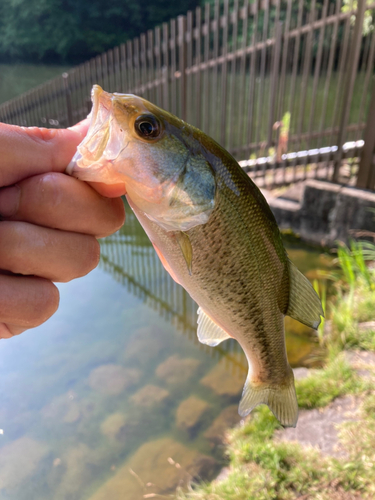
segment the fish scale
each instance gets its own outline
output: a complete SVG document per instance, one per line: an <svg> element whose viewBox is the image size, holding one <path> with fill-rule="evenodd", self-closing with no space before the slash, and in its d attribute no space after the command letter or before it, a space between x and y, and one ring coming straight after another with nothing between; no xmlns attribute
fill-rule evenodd
<svg viewBox="0 0 375 500"><path fill-rule="evenodd" d="M184 287L199 306L197 335L201 342L213 346L231 337L237 340L245 352L250 366L238 412L244 417L257 405L265 403L284 426L296 426L298 410L293 373L287 359L284 330L284 316L288 315L316 329L323 313L319 299L309 282L288 259L275 219L261 192L229 153L202 132L138 96L123 94L109 94L96 85L92 91L93 108L89 130L67 170L71 174L83 180L112 183L124 182L129 203L153 244L164 266L174 279Z"/></svg>

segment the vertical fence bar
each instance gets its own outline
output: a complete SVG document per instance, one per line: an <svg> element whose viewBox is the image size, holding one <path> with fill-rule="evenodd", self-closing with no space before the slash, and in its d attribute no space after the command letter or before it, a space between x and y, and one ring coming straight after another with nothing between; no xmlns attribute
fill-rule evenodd
<svg viewBox="0 0 375 500"><path fill-rule="evenodd" d="M122 89L121 81L122 83L122 76L121 71L122 69L120 61L120 48L121 47L117 46L113 49L114 65L114 91L117 92L122 93L126 92Z"/></svg>
<svg viewBox="0 0 375 500"><path fill-rule="evenodd" d="M261 41L262 41L261 57L260 66L260 76L258 80L258 88L256 132L256 147L257 155L259 155L261 150L261 146L260 141L263 132L262 128L263 124L264 102L264 93L266 65L266 58L267 54L266 41L268 36L269 14L270 0L265 0L264 4L263 15L263 29ZM263 173L265 176L265 166L264 164Z"/></svg>
<svg viewBox="0 0 375 500"><path fill-rule="evenodd" d="M115 76L114 63L113 50L109 50L106 54L107 65L106 66L106 70L108 82L108 86L106 90L110 92L115 92L115 80L114 82Z"/></svg>
<svg viewBox="0 0 375 500"><path fill-rule="evenodd" d="M280 22L277 22L275 29L275 41L273 49L273 57L271 73L270 92L269 115L268 119L267 142L267 150L272 146L272 142L273 128L275 121L275 111L276 103L277 87L279 71L281 44L282 26Z"/></svg>
<svg viewBox="0 0 375 500"><path fill-rule="evenodd" d="M216 112L218 103L217 104L218 91L217 87L218 75L218 67L219 45L220 21L220 0L215 0L214 9L214 19L212 24L211 24L213 32L213 52L212 57L213 61L213 71L211 83L210 87L211 89L211 101L210 118L210 122L211 126L208 133L215 138L217 137L217 124L215 123L217 116Z"/></svg>
<svg viewBox="0 0 375 500"><path fill-rule="evenodd" d="M155 81L156 89L155 93L156 97L156 103L158 106L162 106L162 73L161 58L162 54L161 47L161 31L160 27L155 27L155 46L154 50L155 56L155 69L156 69L155 73L156 83Z"/></svg>
<svg viewBox="0 0 375 500"><path fill-rule="evenodd" d="M197 69L195 79L195 100L196 104L195 108L196 120L196 126L201 129L202 125L202 99L201 76L201 54L202 48L201 44L202 38L202 14L201 7L197 7L195 13L196 22L195 23L196 29L195 27L196 53L195 64Z"/></svg>
<svg viewBox="0 0 375 500"><path fill-rule="evenodd" d="M246 96L247 92L245 92L246 82L246 52L248 33L248 22L250 14L250 6L248 0L244 0L241 12L242 23L241 27L242 31L242 36L240 46L240 50L241 56L240 60L239 83L238 90L237 111L236 115L237 119L237 128L238 132L237 137L238 142L236 147L240 155L243 150L246 150L247 142L246 127L247 123L246 118Z"/></svg>
<svg viewBox="0 0 375 500"><path fill-rule="evenodd" d="M149 30L147 34L147 51L148 71L147 80L149 89L149 93L148 97L151 102L156 102L156 83L155 79L156 77L154 55L155 46L154 41L154 34L153 30Z"/></svg>
<svg viewBox="0 0 375 500"><path fill-rule="evenodd" d="M188 11L186 18L186 31L185 35L186 39L186 66L185 70L186 76L186 108L185 112L186 112L185 120L190 123L196 125L196 119L194 115L195 107L193 104L194 100L193 93L193 75L192 71L193 61L193 15L192 11Z"/></svg>
<svg viewBox="0 0 375 500"><path fill-rule="evenodd" d="M129 93L130 89L128 82L128 72L126 64L127 64L126 55L126 47L125 43L120 45L119 56L119 62L121 69L121 78L119 83L121 91L125 93Z"/></svg>
<svg viewBox="0 0 375 500"><path fill-rule="evenodd" d="M177 64L177 38L176 21L174 18L171 22L171 28L170 26L171 34L171 39L170 44L171 42L171 111L173 114L177 114L177 84L176 80Z"/></svg>
<svg viewBox="0 0 375 500"><path fill-rule="evenodd" d="M375 183L374 173L375 167L374 163L375 143L375 85L373 85L372 95L368 113L366 127L364 133L364 146L361 153L356 185L358 188L369 189L375 189Z"/></svg>
<svg viewBox="0 0 375 500"><path fill-rule="evenodd" d="M312 133L314 121L316 100L319 83L320 74L322 58L323 46L324 39L325 35L326 21L328 5L328 0L324 0L321 20L324 22L320 29L319 37L317 54L315 64L314 76L313 85L312 96L310 110L310 117L308 129L309 141L310 139Z"/></svg>
<svg viewBox="0 0 375 500"><path fill-rule="evenodd" d="M366 4L366 0L358 0L358 5L354 30L348 62L347 71L347 78L343 95L342 110L339 128L339 133L337 141L338 151L335 159L333 176L332 178L333 182L338 182L339 178L339 172L341 164L343 151L342 150L346 135L350 112L355 80L357 73L358 65L362 36L363 23Z"/></svg>
<svg viewBox="0 0 375 500"><path fill-rule="evenodd" d="M67 114L68 126L72 126L74 124L72 107L71 94L71 93L69 85L69 74L67 73L63 73L62 75L65 94L66 104L66 110Z"/></svg>
<svg viewBox="0 0 375 500"><path fill-rule="evenodd" d="M306 40L305 47L303 71L301 85L301 93L299 111L299 117L297 133L297 151L302 147L302 142L301 138L305 120L305 115L306 101L308 86L308 77L310 72L311 66L311 59L313 32L313 28L311 26L307 35ZM309 16L309 25L313 23L315 19L315 0L312 0L311 9ZM306 176L306 169L305 171L305 178Z"/></svg>
<svg viewBox="0 0 375 500"><path fill-rule="evenodd" d="M366 101L368 96L368 90L370 79L373 75L373 71L375 50L375 35L374 30L371 35L371 43L369 52L368 57L367 70L366 70L361 101L359 109L358 118L358 125L356 137L356 140L358 140L360 136L360 132L362 124L362 118L365 106Z"/></svg>
<svg viewBox="0 0 375 500"><path fill-rule="evenodd" d="M141 39L137 38L133 41L133 55L134 77L134 93L138 94L142 94L141 86L142 82L141 77L141 73L140 50L140 40Z"/></svg>
<svg viewBox="0 0 375 500"><path fill-rule="evenodd" d="M178 34L179 56L179 64L180 86L180 117L182 120L186 120L187 101L186 74L186 53L187 49L186 44L186 16L178 16Z"/></svg>
<svg viewBox="0 0 375 500"><path fill-rule="evenodd" d="M227 148L230 152L233 147L234 138L237 136L239 131L238 126L239 116L236 116L234 111L236 107L235 105L236 95L235 91L239 82L237 82L237 58L236 51L237 53L238 30L239 6L239 0L234 0L232 16L232 33L230 38L231 42L230 52L232 53L230 79L228 113L227 122L229 126Z"/></svg>
<svg viewBox="0 0 375 500"><path fill-rule="evenodd" d="M333 26L331 39L327 72L325 80L322 110L319 129L320 133L322 133L325 127L325 121L327 109L327 102L329 94L330 83L331 79L334 60L338 31L339 21L339 15L341 8L341 0L336 0L336 18ZM330 145L329 143L326 145Z"/></svg>
<svg viewBox="0 0 375 500"><path fill-rule="evenodd" d="M148 81L147 60L147 41L146 34L142 33L140 36L140 89L141 95L147 99L149 99L148 92L148 84L147 86Z"/></svg>
<svg viewBox="0 0 375 500"><path fill-rule="evenodd" d="M204 68L203 93L206 97L204 101L204 125L203 130L207 133L209 133L209 95L208 91L209 85L209 69L208 65L209 59L210 28L210 3L206 3L205 6L204 36Z"/></svg>
<svg viewBox="0 0 375 500"><path fill-rule="evenodd" d="M253 13L253 26L252 43L253 49L250 55L250 65L249 86L247 104L247 140L247 157L249 157L252 152L251 143L253 135L254 123L255 118L254 105L255 90L256 68L257 51L256 46L257 40L258 12L259 14L258 4L257 0L251 7L251 13Z"/></svg>
<svg viewBox="0 0 375 500"><path fill-rule="evenodd" d="M224 11L222 19L223 26L222 45L222 57L223 61L221 67L221 74L220 97L221 106L220 107L220 120L217 121L220 122L220 142L223 147L225 147L226 131L226 126L227 122L226 118L227 104L227 75L228 63L227 59L228 53L228 35L229 13L229 0L224 0Z"/></svg>
<svg viewBox="0 0 375 500"><path fill-rule="evenodd" d="M164 22L163 27L163 43L162 47L163 51L163 64L162 68L163 74L162 73L163 83L163 107L168 110L170 110L170 98L169 83L170 79L169 72L169 35L168 24Z"/></svg>

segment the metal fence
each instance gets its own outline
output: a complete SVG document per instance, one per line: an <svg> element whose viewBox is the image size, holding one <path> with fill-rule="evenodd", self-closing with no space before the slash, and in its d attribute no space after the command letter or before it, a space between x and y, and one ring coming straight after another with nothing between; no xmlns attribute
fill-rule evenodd
<svg viewBox="0 0 375 500"><path fill-rule="evenodd" d="M212 136L244 164L253 177L258 177L265 184L278 184L312 176L353 183L356 177L364 136L374 82L375 36L373 25L375 2L360 0L348 6L340 0L293 0L264 0L260 1L216 0L216 2L179 17L89 61L19 97L0 106L0 120L8 123L56 127L71 125L86 116L91 106L89 97L91 86L97 82L108 91L138 94L179 116ZM363 187L375 188L371 150L362 171L367 170Z"/></svg>

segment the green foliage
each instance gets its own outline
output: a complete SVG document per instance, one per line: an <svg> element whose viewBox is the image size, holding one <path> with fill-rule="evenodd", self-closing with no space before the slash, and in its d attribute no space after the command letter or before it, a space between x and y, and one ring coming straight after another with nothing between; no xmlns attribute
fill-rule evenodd
<svg viewBox="0 0 375 500"><path fill-rule="evenodd" d="M372 17L372 11L370 10L366 10L365 12L363 24L363 35L367 35L373 31L374 27L374 21ZM342 12L349 12L353 9L357 9L358 5L358 1L356 0L343 0ZM356 22L355 21L355 16L352 16L352 23ZM371 0L367 0L368 5L372 3Z"/></svg>
<svg viewBox="0 0 375 500"><path fill-rule="evenodd" d="M351 368L340 355L336 355L327 365L324 369L320 370L305 378L296 382L296 389L298 402L300 407L309 409L314 408L324 407L337 397L350 393L354 393L363 388L361 382Z"/></svg>
<svg viewBox="0 0 375 500"><path fill-rule="evenodd" d="M335 300L330 306L330 313L331 325L329 333L322 339L326 345L333 345L340 350L350 348L375 349L375 332L370 329L360 329L359 323L375 320L375 270L371 267L367 266L366 261L375 259L375 244L368 242L358 242L352 241L349 247L342 245L338 248L338 259L342 272L342 279L338 279L338 275L332 275L331 278L337 280L337 295Z"/></svg>
<svg viewBox="0 0 375 500"><path fill-rule="evenodd" d="M56 60L77 62L84 60L135 37L153 27L196 7L198 3L196 0L184 0L180 2L170 2L166 0L145 0L141 3L134 0L113 0L109 2L101 0L0 0L0 59L46 61Z"/></svg>

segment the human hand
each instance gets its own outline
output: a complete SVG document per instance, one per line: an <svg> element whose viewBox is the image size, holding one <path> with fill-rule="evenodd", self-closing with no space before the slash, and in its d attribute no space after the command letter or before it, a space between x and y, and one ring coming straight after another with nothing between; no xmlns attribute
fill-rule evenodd
<svg viewBox="0 0 375 500"><path fill-rule="evenodd" d="M66 282L86 274L98 265L100 251L97 238L109 235L122 226L125 215L122 200L117 197L124 193L124 185L107 186L96 184L94 189L89 185L63 173L87 131L88 121L86 120L69 129L56 129L23 128L0 123L0 338L9 338L44 322L58 309L59 293L53 282Z"/></svg>

